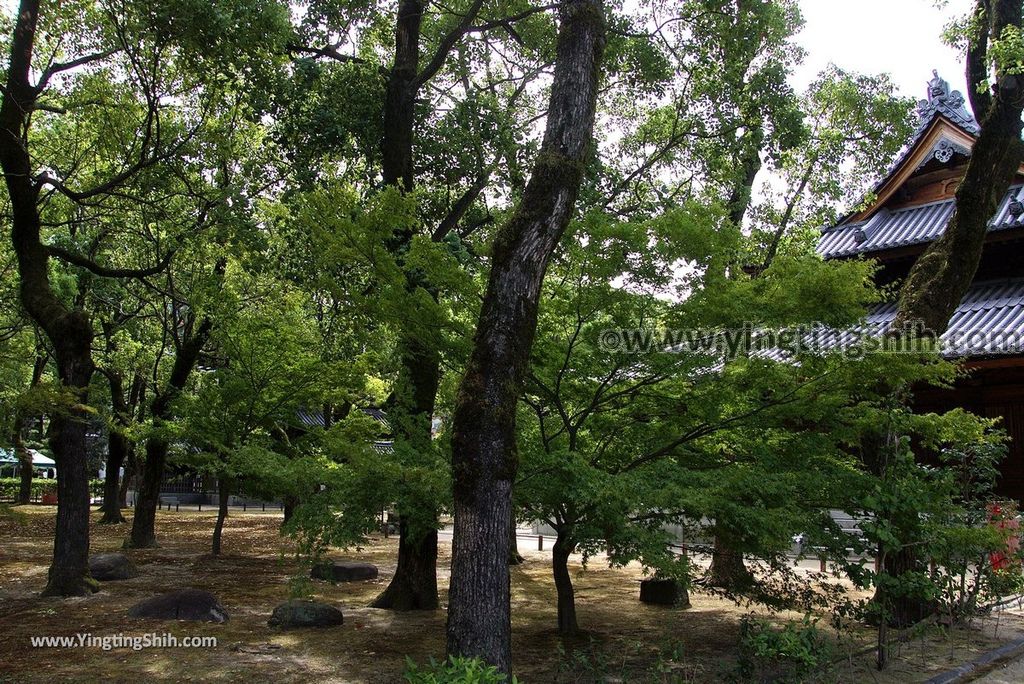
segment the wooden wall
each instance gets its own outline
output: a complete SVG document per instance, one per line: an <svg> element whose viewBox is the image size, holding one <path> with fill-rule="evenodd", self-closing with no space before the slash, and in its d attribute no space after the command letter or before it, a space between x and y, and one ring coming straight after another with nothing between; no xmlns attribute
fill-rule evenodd
<svg viewBox="0 0 1024 684"><path fill-rule="evenodd" d="M953 390L919 389L915 394L915 410L923 412L942 412L959 406L986 418L1001 418L1003 427L1011 437L1008 453L1001 467L1001 477L997 487L998 494L1013 499L1024 505L1024 359L1018 357L973 363L970 376L961 379Z"/></svg>

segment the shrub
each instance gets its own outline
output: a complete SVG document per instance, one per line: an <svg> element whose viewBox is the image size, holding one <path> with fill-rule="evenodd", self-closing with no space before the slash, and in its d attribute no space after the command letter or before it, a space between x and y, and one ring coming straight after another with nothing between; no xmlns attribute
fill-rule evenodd
<svg viewBox="0 0 1024 684"><path fill-rule="evenodd" d="M33 478L31 486L31 499L39 499L44 493L56 492L56 479ZM16 499L20 490L20 478L0 478L0 499L12 500ZM103 480L97 479L90 479L89 484L90 496L97 497L102 495L104 484Z"/></svg>
<svg viewBox="0 0 1024 684"><path fill-rule="evenodd" d="M440 663L431 658L426 666L421 668L415 662L408 658L406 660L407 666L403 677L410 684L497 684L509 681L507 676L499 672L496 667L488 665L479 658L451 657ZM517 679L513 677L510 684L517 684Z"/></svg>
<svg viewBox="0 0 1024 684"><path fill-rule="evenodd" d="M833 647L816 625L816 621L806 617L801 623L789 622L780 629L765 620L746 615L741 622L739 673L744 681L768 682L799 681L812 674L819 673L831 665Z"/></svg>

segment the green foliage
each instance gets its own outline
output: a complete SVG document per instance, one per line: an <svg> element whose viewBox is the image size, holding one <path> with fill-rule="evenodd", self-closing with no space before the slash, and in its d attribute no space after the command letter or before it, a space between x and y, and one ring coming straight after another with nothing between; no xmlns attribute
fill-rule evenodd
<svg viewBox="0 0 1024 684"><path fill-rule="evenodd" d="M831 666L833 650L830 642L818 628L816 621L807 616L800 622L787 622L780 629L767 621L749 615L742 618L738 671L744 682L799 682L823 672Z"/></svg>
<svg viewBox="0 0 1024 684"><path fill-rule="evenodd" d="M56 479L37 478L32 479L30 496L36 500L44 494L56 493ZM21 478L0 478L0 499L11 500L16 499L20 491ZM90 479L89 484L90 497L102 496L104 481L99 479Z"/></svg>
<svg viewBox="0 0 1024 684"><path fill-rule="evenodd" d="M301 572L289 578L288 583L288 599L308 599L312 598L316 587L306 572Z"/></svg>
<svg viewBox="0 0 1024 684"><path fill-rule="evenodd" d="M446 660L440 663L431 657L426 666L419 666L409 658L406 659L406 669L403 674L404 680L410 684L497 684L503 682L510 682L514 684L519 681L513 676L510 680L506 675L499 673L496 667L488 665L478 658L470 658L451 656Z"/></svg>

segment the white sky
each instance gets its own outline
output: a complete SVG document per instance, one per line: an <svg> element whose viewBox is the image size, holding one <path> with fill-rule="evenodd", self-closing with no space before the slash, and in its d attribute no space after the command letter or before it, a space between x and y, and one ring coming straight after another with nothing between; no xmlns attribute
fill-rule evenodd
<svg viewBox="0 0 1024 684"><path fill-rule="evenodd" d="M902 95L922 99L933 68L955 89L965 93L964 57L942 42L941 35L944 28L952 19L966 15L974 3L970 0L949 0L938 8L935 0L799 0L806 25L796 40L807 52L804 64L795 72L793 85L801 92L825 66L832 62L845 69L871 74L888 72Z"/></svg>

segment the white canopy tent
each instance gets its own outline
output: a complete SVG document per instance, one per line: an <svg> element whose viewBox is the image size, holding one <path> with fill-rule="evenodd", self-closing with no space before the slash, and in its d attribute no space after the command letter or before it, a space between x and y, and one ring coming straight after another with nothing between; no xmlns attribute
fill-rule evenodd
<svg viewBox="0 0 1024 684"><path fill-rule="evenodd" d="M29 454L31 455L34 469L39 476L45 478L56 477L56 462L51 458L34 449L28 449ZM19 463L17 456L14 451L0 448L0 477L12 477L16 476Z"/></svg>

